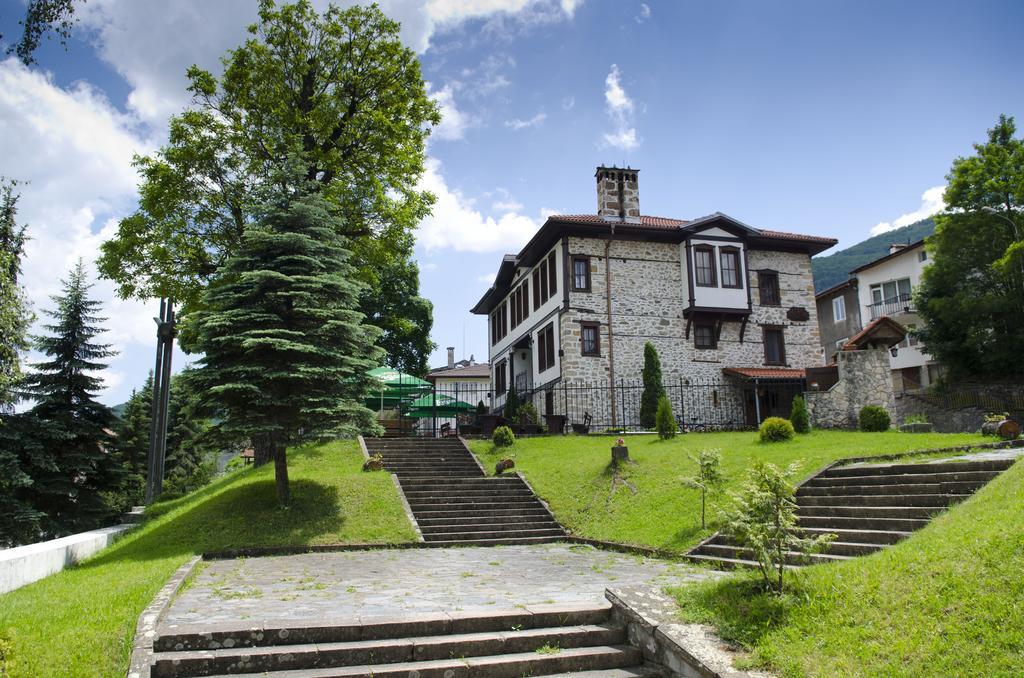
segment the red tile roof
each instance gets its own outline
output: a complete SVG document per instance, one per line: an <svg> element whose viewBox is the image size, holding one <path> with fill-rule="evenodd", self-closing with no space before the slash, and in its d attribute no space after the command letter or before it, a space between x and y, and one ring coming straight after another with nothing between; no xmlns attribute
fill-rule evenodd
<svg viewBox="0 0 1024 678"><path fill-rule="evenodd" d="M748 378L769 379L800 379L805 378L805 370L801 368L739 368L729 367L722 370L724 374Z"/></svg>
<svg viewBox="0 0 1024 678"><path fill-rule="evenodd" d="M886 342L890 348L904 340L908 330L902 325L888 316L881 316L870 323L847 341L842 350L847 351L860 350L862 344L878 337Z"/></svg>
<svg viewBox="0 0 1024 678"><path fill-rule="evenodd" d="M639 224L627 222L614 222L617 228L639 227L672 230L684 227L693 221L656 216L642 215ZM758 229L761 237L772 239L823 243L836 244L836 240L832 238L799 234L770 230ZM568 214L566 215L550 215L549 220L562 222L601 225L614 223L595 214Z"/></svg>

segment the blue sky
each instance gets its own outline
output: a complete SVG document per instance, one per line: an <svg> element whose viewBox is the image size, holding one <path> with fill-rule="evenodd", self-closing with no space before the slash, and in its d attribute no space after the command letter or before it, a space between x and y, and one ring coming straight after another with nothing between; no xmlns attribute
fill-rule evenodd
<svg viewBox="0 0 1024 678"><path fill-rule="evenodd" d="M444 362L444 346L455 345L460 356L486 357L485 325L467 311L487 287L503 252L516 252L551 212L594 212L594 166L622 162L639 168L642 212L688 219L720 210L754 226L838 237L841 248L939 209L944 176L955 156L968 154L1001 112L1023 119L1024 4L1017 2L639 2L583 0L387 0L383 9L403 23L403 39L420 54L429 85L447 117L428 143L430 162L422 185L439 195L434 215L420 226L417 249L423 293L435 303L435 365ZM174 0L89 0L69 50L48 43L39 53L40 65L28 71L11 59L0 63L0 174L31 181L22 194L22 215L34 237L26 263L26 286L40 311L60 276L79 255L89 262L118 219L133 210L136 180L130 155L152 151L165 139L167 117L185 106L184 71L193 62L216 69L220 54L239 42L256 9L252 0ZM107 373L106 403L117 403L143 380L152 360L155 305L115 300L108 282L98 281L94 293L107 304L109 338L120 351ZM25 7L22 0L0 0L0 32L12 38Z"/></svg>

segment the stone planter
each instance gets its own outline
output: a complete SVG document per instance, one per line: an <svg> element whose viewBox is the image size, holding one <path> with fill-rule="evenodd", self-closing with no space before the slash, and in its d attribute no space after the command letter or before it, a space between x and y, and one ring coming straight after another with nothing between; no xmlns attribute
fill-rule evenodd
<svg viewBox="0 0 1024 678"><path fill-rule="evenodd" d="M510 458L505 458L498 461L495 466L495 475L501 475L507 470L513 469L515 466L514 460Z"/></svg>
<svg viewBox="0 0 1024 678"><path fill-rule="evenodd" d="M378 458L370 458L365 461L362 468L363 471L371 472L372 471L380 471L384 468L382 459Z"/></svg>
<svg viewBox="0 0 1024 678"><path fill-rule="evenodd" d="M914 423L904 424L899 427L899 431L907 433L928 433L933 431L933 424L926 422L918 422Z"/></svg>
<svg viewBox="0 0 1024 678"><path fill-rule="evenodd" d="M627 463L629 459L628 447L623 445L616 445L611 447L612 457L612 463L617 466Z"/></svg>
<svg viewBox="0 0 1024 678"><path fill-rule="evenodd" d="M544 415L545 423L550 434L557 435L563 435L565 431L566 417L565 415Z"/></svg>

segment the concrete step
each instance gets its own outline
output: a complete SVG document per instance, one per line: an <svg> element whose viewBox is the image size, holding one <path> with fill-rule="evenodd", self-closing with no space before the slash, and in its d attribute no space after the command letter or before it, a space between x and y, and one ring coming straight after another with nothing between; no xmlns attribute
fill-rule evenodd
<svg viewBox="0 0 1024 678"><path fill-rule="evenodd" d="M623 668L635 665L643 660L639 649L626 645L615 645L560 649L556 652L543 654L534 652L459 658L377 665L311 669L275 672L274 676L278 678L345 678L353 676L372 676L376 678L466 678L471 677L508 678L584 670ZM223 675L247 676L260 675L255 673Z"/></svg>
<svg viewBox="0 0 1024 678"><path fill-rule="evenodd" d="M835 534L837 539L831 542L823 552L828 555L845 556L853 556L866 555L882 549L886 544L843 540L837 533L824 531L820 534ZM738 544L726 535L718 534L695 551L698 553L713 554L707 547L716 546L721 546L737 548ZM748 558L748 553L729 556L733 557Z"/></svg>
<svg viewBox="0 0 1024 678"><path fill-rule="evenodd" d="M535 652L545 646L562 649L621 644L625 642L624 627L604 624L539 628L511 631L497 631L405 638L298 644L192 651L161 652L155 655L152 671L153 678L177 678L226 674L291 671L304 669L370 666L386 669L388 664Z"/></svg>
<svg viewBox="0 0 1024 678"><path fill-rule="evenodd" d="M495 481L478 477L476 478L404 478L402 484L403 490L407 492L412 491L447 490L456 491L479 489L506 488L527 488L525 484L518 480L499 480Z"/></svg>
<svg viewBox="0 0 1024 678"><path fill-rule="evenodd" d="M711 555L705 555L691 552L685 555L686 559L695 562L713 567L717 569L726 570L745 568L758 568L758 561L739 558L728 558ZM797 566L790 565L786 565L786 569L793 569Z"/></svg>
<svg viewBox="0 0 1024 678"><path fill-rule="evenodd" d="M456 531L437 533L423 533L424 540L428 542L439 541L449 542L454 541L476 541L500 539L543 537L556 537L565 536L564 531L552 522L551 527L530 529L501 529L495 528L473 531Z"/></svg>
<svg viewBox="0 0 1024 678"><path fill-rule="evenodd" d="M985 483L999 475L1000 471L961 471L957 472L933 473L915 473L867 475L833 476L819 476L811 479L804 483L801 488L812 487L839 487L851 485L878 485L962 482L976 482Z"/></svg>
<svg viewBox="0 0 1024 678"><path fill-rule="evenodd" d="M813 486L804 485L796 491L797 499L807 497L855 495L912 495L935 494L970 494L981 488L986 483L983 481L966 481L962 482L915 483L911 484L902 483L867 485Z"/></svg>
<svg viewBox="0 0 1024 678"><path fill-rule="evenodd" d="M943 507L874 506L873 506L802 506L798 507L798 517L840 517L863 518L900 518L927 519L934 515L943 511Z"/></svg>
<svg viewBox="0 0 1024 678"><path fill-rule="evenodd" d="M486 505L476 509L465 508L453 510L427 510L417 511L415 515L418 523L423 520L458 518L479 518L521 516L548 515L548 513L538 501L536 504L529 504L509 506L503 506L499 504Z"/></svg>
<svg viewBox="0 0 1024 678"><path fill-rule="evenodd" d="M846 477L888 475L951 473L962 472L987 471L1001 472L1012 466L1015 460L1011 459L1001 459L997 460L984 460L957 462L884 464L867 466L842 466L829 469L822 473L822 477Z"/></svg>
<svg viewBox="0 0 1024 678"><path fill-rule="evenodd" d="M484 474L478 470L475 474L470 471L466 471L460 470L454 471L442 469L426 470L418 469L414 470L386 469L387 471L403 478L407 477L422 478L474 477L483 477Z"/></svg>
<svg viewBox="0 0 1024 678"><path fill-rule="evenodd" d="M900 494L886 495L870 494L863 495L802 496L798 498L798 505L802 508L807 507L830 506L859 507L945 507L968 498L969 494Z"/></svg>
<svg viewBox="0 0 1024 678"><path fill-rule="evenodd" d="M894 544L910 535L910 532L896 531L874 530L834 529L805 527L801 530L809 536L819 536L825 534L835 534L838 540L849 543L872 544L881 546Z"/></svg>
<svg viewBox="0 0 1024 678"><path fill-rule="evenodd" d="M442 525L473 525L486 524L490 525L511 524L522 522L536 522L545 521L552 522L551 518L546 511L536 511L536 512L502 515L494 515L486 516L474 515L440 518L422 518L417 515L416 522L420 525L420 529Z"/></svg>
<svg viewBox="0 0 1024 678"><path fill-rule="evenodd" d="M415 499L425 499L455 497L463 499L478 498L486 499L504 496L533 496L532 492L525 488L502 487L479 489L419 490L408 490L403 487L404 495L411 501Z"/></svg>
<svg viewBox="0 0 1024 678"><path fill-rule="evenodd" d="M711 556L722 559L749 561L754 561L753 553L751 549L728 545L706 543L694 552L697 555ZM805 555L797 552L790 551L785 553L787 565L813 564L846 560L851 556L823 553Z"/></svg>
<svg viewBox="0 0 1024 678"><path fill-rule="evenodd" d="M497 521L489 521L477 519L466 519L474 522L455 522L437 523L426 525L421 523L420 527L423 534L440 534L452 532L468 532L498 530L512 530L545 529L558 526L551 518L543 519L544 518L531 519L517 518L513 520Z"/></svg>
<svg viewBox="0 0 1024 678"><path fill-rule="evenodd" d="M409 499L409 503L412 508L421 507L433 507L428 510L444 510L438 507L447 507L452 506L460 508L466 508L472 506L488 507L496 504L509 505L538 503L537 499L531 495L500 493L495 493L485 497L463 497L455 496L415 498Z"/></svg>
<svg viewBox="0 0 1024 678"><path fill-rule="evenodd" d="M638 666L621 669L610 669L590 671L575 671L567 673L549 674L545 674L535 678L661 678L668 675L662 668L655 666Z"/></svg>
<svg viewBox="0 0 1024 678"><path fill-rule="evenodd" d="M822 516L799 516L799 524L801 528L821 528L830 531L834 529L910 532L923 528L929 522L927 518L886 518Z"/></svg>
<svg viewBox="0 0 1024 678"><path fill-rule="evenodd" d="M476 546L481 547L515 545L524 545L550 543L559 542L565 540L565 533L559 535L517 538L505 538L450 540L441 540L439 541L429 540L424 543L428 546L435 547Z"/></svg>

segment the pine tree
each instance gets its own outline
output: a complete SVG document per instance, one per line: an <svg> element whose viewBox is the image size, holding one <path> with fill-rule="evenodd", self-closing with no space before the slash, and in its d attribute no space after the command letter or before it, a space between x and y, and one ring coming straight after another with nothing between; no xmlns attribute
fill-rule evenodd
<svg viewBox="0 0 1024 678"><path fill-rule="evenodd" d="M62 284L62 294L52 297L57 309L46 313L56 321L43 327L52 334L33 338L36 349L48 359L33 366L34 371L26 380L25 392L36 403L28 413L37 426L37 436L50 458L40 462L41 470L33 475L32 493L34 508L45 514L41 524L45 535L52 536L95 528L113 513L104 493L115 491L122 481L120 466L111 451L113 439L109 432L114 423L114 416L110 409L95 400L95 394L102 386L102 379L93 375L106 367L102 360L114 355L107 345L94 341L102 331L99 325L104 319L96 315L100 303L89 298L85 270L80 260Z"/></svg>
<svg viewBox="0 0 1024 678"><path fill-rule="evenodd" d="M642 371L643 389L640 407L640 422L642 427L647 430L655 429L656 417L660 399L666 394L662 381L662 375L660 359L656 349L652 343L647 342L644 347L644 366Z"/></svg>
<svg viewBox="0 0 1024 678"><path fill-rule="evenodd" d="M289 194L272 199L259 223L248 227L239 249L203 297L204 308L191 317L196 350L204 354L199 367L188 378L203 407L219 418L216 428L226 435L246 436L273 451L278 498L283 505L289 503L286 446L309 439L376 428L373 413L361 404L369 385L366 372L376 364L381 352L373 345L377 334L363 323L363 316L356 310L359 288L352 278L352 268L335 212L322 196L311 191L304 194Z"/></svg>
<svg viewBox="0 0 1024 678"><path fill-rule="evenodd" d="M14 193L15 183L0 178L0 412L11 407L15 399L14 389L21 378L21 354L29 348L26 337L29 326L33 320L26 297L19 283L24 246L27 239L24 226L19 226L16 221L18 195Z"/></svg>
<svg viewBox="0 0 1024 678"><path fill-rule="evenodd" d="M167 450L165 465L165 476L172 491L183 494L196 489L207 482L209 473L203 473L203 466L207 451L202 442L202 437L208 425L195 411L195 398L189 387L188 374L172 378L168 411L168 423Z"/></svg>
<svg viewBox="0 0 1024 678"><path fill-rule="evenodd" d="M141 390L133 391L127 403L117 429L117 448L122 466L125 470L124 493L127 504L136 505L143 501L151 432L153 376L151 371Z"/></svg>
<svg viewBox="0 0 1024 678"><path fill-rule="evenodd" d="M36 423L26 414L0 414L0 549L36 541L40 539L40 522L44 515L33 507L33 482L32 475L48 465L48 456L39 439Z"/></svg>

